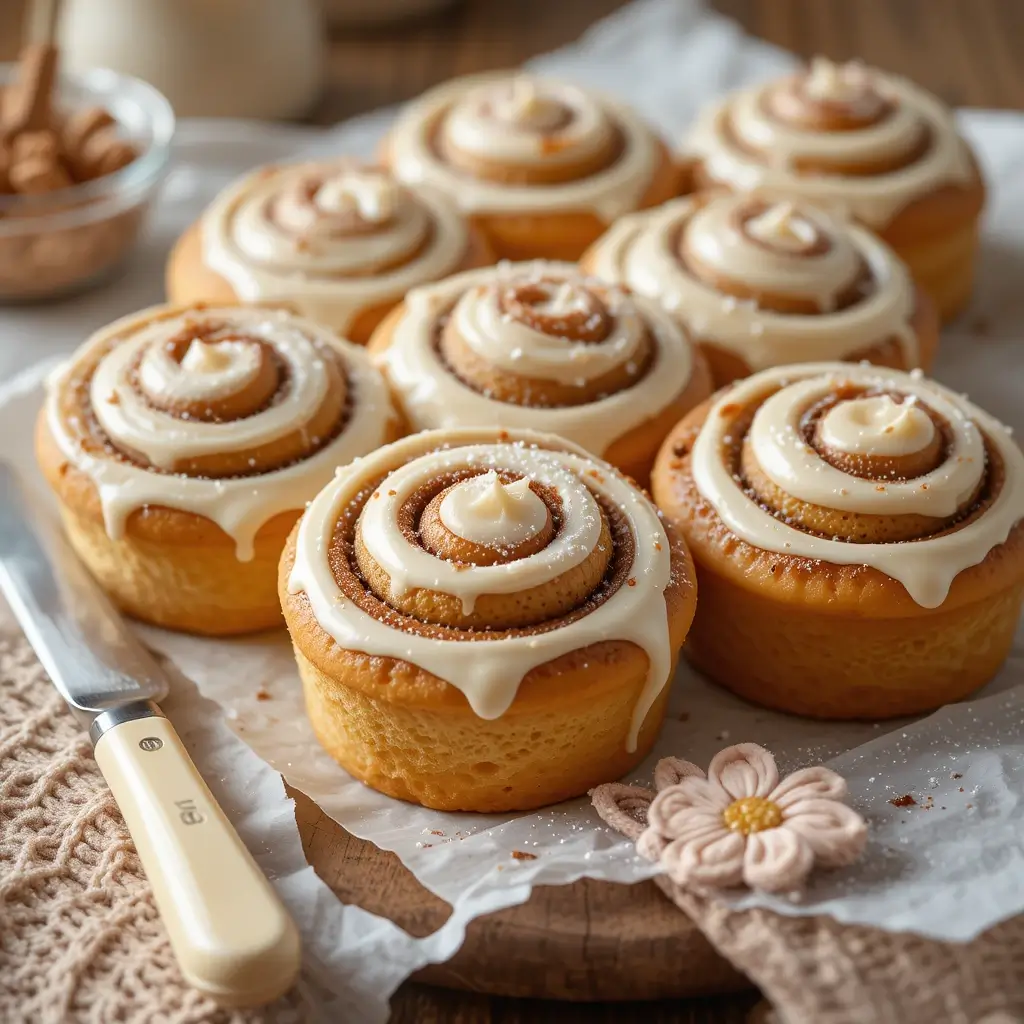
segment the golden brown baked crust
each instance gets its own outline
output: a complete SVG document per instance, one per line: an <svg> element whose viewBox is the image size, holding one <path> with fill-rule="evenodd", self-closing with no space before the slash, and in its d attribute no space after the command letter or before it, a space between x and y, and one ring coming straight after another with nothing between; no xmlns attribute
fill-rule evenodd
<svg viewBox="0 0 1024 1024"><path fill-rule="evenodd" d="M320 742L351 774L384 793L440 809L491 812L533 808L576 796L600 782L620 777L644 757L657 737L671 686L662 687L641 726L634 751L628 749L631 718L647 683L648 655L633 642L612 639L584 645L527 671L508 710L492 720L478 716L461 690L408 660L345 649L322 626L305 591L289 589L300 535L297 526L285 547L279 574L279 595L304 683L308 712ZM460 623L462 629L476 629L477 618L465 616L442 595L420 594L414 619L395 614L386 585L374 584L378 599L366 599L367 585L341 568L344 527L332 542L333 573L347 598L385 617L392 629L413 629L409 636L436 635L432 622ZM692 562L677 533L668 528L672 570L664 595L673 665L687 632L696 604ZM519 594L488 596L494 638L477 643L502 645L503 626L519 603ZM557 582L534 602L535 614L556 610L579 583L579 579ZM544 618L530 626L518 626L515 635L544 632ZM565 618L590 614L586 600Z"/></svg>
<svg viewBox="0 0 1024 1024"><path fill-rule="evenodd" d="M118 533L111 534L107 513L92 468L76 465L67 438L80 435L83 451L127 465L144 466L137 452L130 460L118 453L93 416L87 386L105 354L130 341L141 325L164 322L181 325L181 310L164 306L121 322L108 332L101 332L72 358L72 369L37 418L35 434L36 458L44 477L56 495L65 528L73 547L117 605L134 617L166 627L199 634L224 635L280 626L281 616L276 594L276 570L283 544L302 509L292 508L269 516L252 534L252 558L239 559L239 540L209 518L187 508L148 502L127 509ZM379 419L380 439L387 443L403 433L401 419L388 406ZM218 467L217 456L207 456L203 465L215 476L206 478L212 489L218 477L231 476L231 455ZM203 307L187 307L192 330L200 330L207 312ZM209 311L220 330L231 309L223 308ZM248 454L255 461L267 457L275 445L267 445ZM62 442L54 434L55 423L66 435ZM255 475L252 490L258 491L261 477ZM245 331L238 324L233 339Z"/></svg>
<svg viewBox="0 0 1024 1024"><path fill-rule="evenodd" d="M575 261L606 229L608 224L590 212L565 212L551 215L478 214L471 217L471 222L478 226L491 243L496 259L520 260L536 258ZM638 206L642 209L657 206L680 194L680 174L667 147L658 140L658 167Z"/></svg>
<svg viewBox="0 0 1024 1024"><path fill-rule="evenodd" d="M940 606L924 607L912 598L904 584L876 568L860 564L842 565L761 549L735 535L699 489L693 476L693 445L713 406L709 401L688 415L664 442L651 479L656 500L668 520L680 528L694 556L702 599L687 647L688 656L701 671L749 700L795 713L826 718L874 718L916 713L965 696L989 680L1001 666L1009 649L1024 593L1024 523L1018 522L1004 542L992 548L982 562L959 571ZM852 530L858 539L881 544L904 517L875 517L819 508L768 490L755 473L749 486L773 507L782 500L790 526L813 514L825 517L817 526L819 536ZM984 515L1002 484L998 460L989 467L981 496L966 518L954 518L946 529L956 530Z"/></svg>

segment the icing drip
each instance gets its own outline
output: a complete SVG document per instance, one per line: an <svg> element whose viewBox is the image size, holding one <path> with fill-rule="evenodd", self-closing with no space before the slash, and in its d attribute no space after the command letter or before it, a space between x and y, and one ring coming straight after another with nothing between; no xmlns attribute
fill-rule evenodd
<svg viewBox="0 0 1024 1024"><path fill-rule="evenodd" d="M420 428L449 428L471 423L485 423L507 428L539 428L559 434L603 455L613 442L661 411L685 389L692 370L692 352L686 335L657 304L629 296L622 290L582 276L574 264L538 261L467 272L408 294L406 310L380 360L394 388L403 395ZM450 310L454 328L474 353L494 367L525 377L582 385L615 369L631 366L647 333L656 347L655 364L629 387L581 405L545 408L502 402L472 389L451 373L434 344L438 319ZM539 329L505 311L501 297L519 289L533 290L542 287L531 310L556 319L592 310L609 328L601 340L579 341Z"/></svg>
<svg viewBox="0 0 1024 1024"><path fill-rule="evenodd" d="M463 482L452 488L440 505L439 513L442 524L455 535L470 542L490 547L510 546L523 542L540 532L547 520L546 504L530 489L530 481L525 476L509 484L504 484L493 470Z"/></svg>
<svg viewBox="0 0 1024 1024"><path fill-rule="evenodd" d="M818 239L806 252L794 253L749 239L752 220L742 221L748 198L728 195L700 203L691 198L680 199L652 211L635 214L616 223L597 245L587 266L600 277L625 283L636 293L656 299L686 323L696 338L737 354L753 371L785 363L844 358L891 337L899 342L907 366L915 366L919 360L917 340L911 321L915 305L915 289L905 266L888 247L867 230L840 221L815 208L798 204L799 220L814 227ZM680 238L683 252L725 279L764 293L812 300L822 312L819 316L781 313L759 307L755 301L737 299L698 277L680 255ZM866 266L869 280L863 294L851 304L837 310L840 297L851 289ZM773 212L777 221L779 206L770 206L756 221Z"/></svg>
<svg viewBox="0 0 1024 1024"><path fill-rule="evenodd" d="M96 333L70 362L59 368L47 383L47 424L66 461L89 476L96 485L108 534L114 539L122 537L129 515L151 504L193 513L211 520L235 541L238 560L251 560L255 535L275 514L296 509L330 479L335 467L382 444L394 414L385 383L362 350L338 340L330 330L280 311L229 307L202 311L213 321L225 324L225 331L264 341L288 367L288 385L281 398L260 412L224 423L184 419L151 407L130 383L131 367L141 357L140 387L155 387L160 395L187 395L189 399L244 385L246 369L256 346L248 342L220 342L198 349L192 340L180 364L169 358L167 340L180 335L195 312L166 313L158 308L129 316ZM170 466L192 455L247 450L303 428L323 398L326 382L323 359L326 351L337 353L344 367L350 396L348 416L339 434L308 457L282 468L250 476L214 479L153 470L82 443L81 424L67 422L61 413L61 395L76 382L80 366L99 360L89 384L90 406L105 434L120 447L144 454L154 467Z"/></svg>
<svg viewBox="0 0 1024 1024"><path fill-rule="evenodd" d="M413 192L399 185L384 172L355 165L312 163L262 169L248 175L224 191L204 215L201 224L204 259L209 267L228 280L242 301L289 300L306 315L344 332L363 309L399 300L409 288L447 275L461 263L470 241L465 220L448 199L429 188Z"/></svg>
<svg viewBox="0 0 1024 1024"><path fill-rule="evenodd" d="M928 609L942 605L957 574L983 561L992 549L1006 540L1012 528L1024 517L1024 456L1001 424L969 402L940 385L914 374L874 367L822 363L763 371L727 389L711 408L692 450L692 472L697 488L735 535L755 547L793 557L815 559L836 564L870 566L901 583L915 602ZM850 383L897 393L935 411L948 424L951 439L941 463L929 473L907 480L875 481L840 471L821 458L804 440L798 425L803 412L841 386ZM986 468L985 439L996 449L1005 467L1004 486L982 515L954 529L907 543L852 543L806 533L769 514L746 493L721 455L738 414L774 391L759 407L750 428L749 441L764 472L785 492L803 501L833 509L886 516L918 515L952 518L980 485ZM854 418L865 418L863 405L845 402L855 406Z"/></svg>
<svg viewBox="0 0 1024 1024"><path fill-rule="evenodd" d="M627 746L634 751L641 726L656 698L668 681L672 657L664 592L670 581L670 547L656 509L638 489L607 465L565 445L561 439L524 430L508 440L495 441L495 430L468 429L421 433L388 446L343 468L305 511L297 536L295 560L289 579L289 593L305 592L317 622L344 649L406 661L440 678L464 693L475 714L490 720L507 712L524 677L533 669L563 655L601 641L622 640L636 644L649 655L648 677L631 720ZM637 585L622 585L585 615L554 628L489 641L485 631L472 641L443 640L404 631L365 612L342 594L326 557L337 521L368 482L383 477L378 499L366 502L360 517L361 538L377 561L391 575L393 588L423 587L454 595L470 606L483 593L513 594L553 579L585 559L601 534L596 494L625 515L635 543L629 576ZM563 505L564 526L554 540L539 552L503 565L458 567L415 545L396 525L397 511L417 488L439 476L468 467L527 475L556 491Z"/></svg>
<svg viewBox="0 0 1024 1024"><path fill-rule="evenodd" d="M498 73L459 79L433 89L406 107L389 136L389 161L399 179L415 184L433 184L450 196L465 210L476 213L590 211L607 222L638 207L658 165L658 143L650 129L628 109L592 92L550 80ZM575 180L553 184L512 185L476 178L448 164L438 155L434 141L437 131L443 131L452 146L490 161L521 166L549 166L585 163L620 138L620 152L608 166Z"/></svg>
<svg viewBox="0 0 1024 1024"><path fill-rule="evenodd" d="M912 400L899 403L890 395L879 395L839 403L826 414L822 421L820 440L830 448L844 453L873 456L899 456L921 451L933 441L936 431L932 419Z"/></svg>
<svg viewBox="0 0 1024 1024"><path fill-rule="evenodd" d="M952 113L936 98L902 78L861 67L832 69L819 63L801 85L830 95L817 97L828 101L843 96L842 103L886 103L889 113L852 131L818 130L774 118L768 98L777 83L737 91L701 114L686 143L687 155L703 160L709 176L737 191L763 189L797 191L810 200L844 210L874 229L885 228L906 205L944 185L966 185L978 177L966 145L958 134ZM907 158L905 166L873 174L825 173L801 174L799 163L839 167L898 161ZM927 141L925 152L914 154Z"/></svg>

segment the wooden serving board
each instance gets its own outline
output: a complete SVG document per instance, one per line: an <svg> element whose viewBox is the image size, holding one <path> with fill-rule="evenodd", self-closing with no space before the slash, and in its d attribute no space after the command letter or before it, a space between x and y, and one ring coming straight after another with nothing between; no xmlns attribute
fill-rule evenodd
<svg viewBox="0 0 1024 1024"><path fill-rule="evenodd" d="M416 978L437 985L504 996L585 1001L644 1000L690 997L734 991L749 987L749 982L714 951L697 928L649 882L630 886L585 879L568 886L537 886L528 902L472 921L464 944L449 962L424 968ZM306 797L294 791L299 828L309 862L341 900L388 918L416 937L428 935L442 926L449 916L449 905L423 888L395 856L350 835Z"/></svg>

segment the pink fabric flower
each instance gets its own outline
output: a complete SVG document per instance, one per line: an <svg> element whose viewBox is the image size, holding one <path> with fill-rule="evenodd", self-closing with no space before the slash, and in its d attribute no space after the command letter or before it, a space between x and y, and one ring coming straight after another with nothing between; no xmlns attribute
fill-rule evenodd
<svg viewBox="0 0 1024 1024"><path fill-rule="evenodd" d="M728 747L714 757L706 775L691 763L672 759L674 782L660 790L648 809L648 826L637 841L637 849L649 859L659 861L670 878L679 885L712 888L745 885L767 891L788 891L799 887L815 864L840 867L857 859L867 839L864 819L842 802L846 794L845 781L826 767L808 767L781 779L772 754L756 744L746 743Z"/></svg>

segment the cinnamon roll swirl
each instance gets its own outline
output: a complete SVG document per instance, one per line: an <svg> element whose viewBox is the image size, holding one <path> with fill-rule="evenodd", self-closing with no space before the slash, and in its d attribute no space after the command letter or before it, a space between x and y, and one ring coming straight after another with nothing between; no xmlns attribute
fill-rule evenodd
<svg viewBox="0 0 1024 1024"><path fill-rule="evenodd" d="M666 441L654 470L653 491L667 518L679 526L694 552L702 602L687 648L696 666L746 698L791 712L831 718L864 718L916 713L965 696L996 674L1008 652L1024 594L1024 457L1006 428L964 398L920 375L888 369L823 362L764 371L734 385L685 419Z"/></svg>
<svg viewBox="0 0 1024 1024"><path fill-rule="evenodd" d="M384 143L383 157L399 179L414 184L430 184L447 195L485 231L499 257L517 259L538 257L573 260L619 215L663 202L678 193L679 174L666 147L640 118L612 100L576 86L522 73L500 72L457 79L433 89L407 107Z"/></svg>
<svg viewBox="0 0 1024 1024"><path fill-rule="evenodd" d="M711 393L710 377L702 356L692 348L684 329L656 303L581 273L574 264L534 261L468 272L412 292L376 332L370 346L393 389L397 403L414 429L484 426L537 429L559 434L609 461L644 484L660 443L679 418Z"/></svg>
<svg viewBox="0 0 1024 1024"><path fill-rule="evenodd" d="M578 795L602 780L618 777L646 755L660 728L675 660L693 615L695 596L689 555L646 496L613 468L552 434L472 428L418 433L347 466L314 500L290 538L282 558L279 587L314 729L326 749L355 777L390 795L447 810L500 811L536 807Z"/></svg>
<svg viewBox="0 0 1024 1024"><path fill-rule="evenodd" d="M952 317L967 303L971 287L985 189L975 159L942 101L904 79L855 63L837 65L817 57L807 69L787 78L734 93L702 113L684 146L694 186L724 185L735 190L778 189L845 212L879 234L907 262L914 277L933 298L944 320Z"/></svg>
<svg viewBox="0 0 1024 1024"><path fill-rule="evenodd" d="M279 303L328 326L355 343L364 344L378 323L409 289L460 270L492 263L491 250L479 231L471 226L450 200L433 188L413 188L396 181L385 169L346 160L336 160L259 168L227 188L176 245L168 266L167 289L171 301L186 303L199 301Z"/></svg>
<svg viewBox="0 0 1024 1024"><path fill-rule="evenodd" d="M69 540L97 579L125 611L148 622L197 633L230 634L280 624L275 582L277 561L288 533L304 506L341 465L399 436L400 420L392 408L386 384L362 350L339 340L327 329L283 311L258 308L157 307L129 316L96 333L48 382L46 402L37 426L37 455L44 474L57 495Z"/></svg>
<svg viewBox="0 0 1024 1024"><path fill-rule="evenodd" d="M628 285L635 292L657 299L687 326L705 354L718 386L770 366L817 360L865 361L907 370L930 365L938 343L939 323L933 303L913 282L905 265L886 244L868 231L838 219L801 200L719 192L703 193L621 219L582 257L582 266L596 275Z"/></svg>

